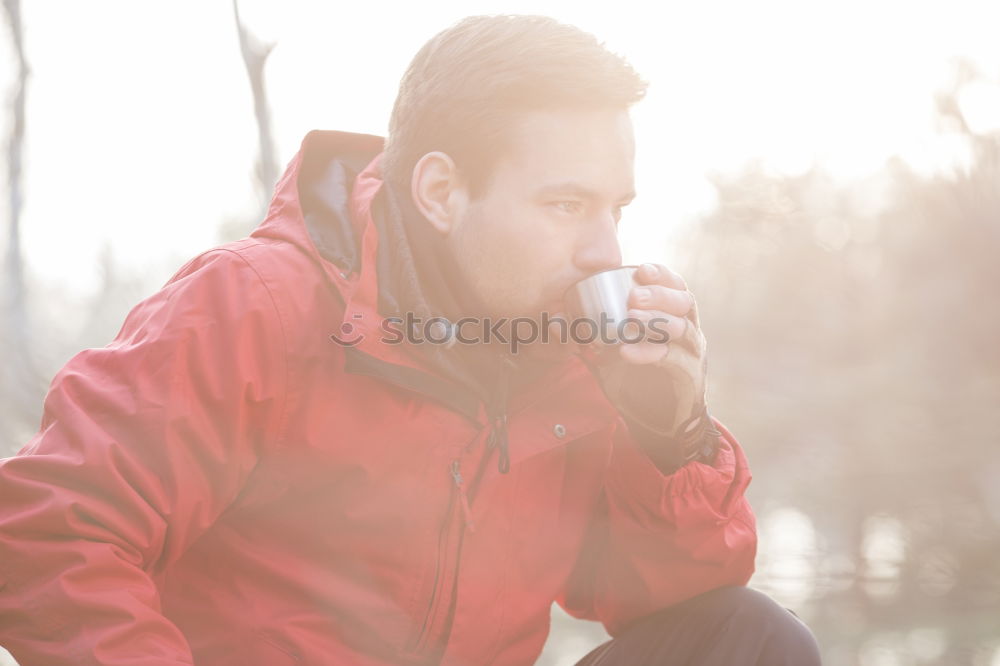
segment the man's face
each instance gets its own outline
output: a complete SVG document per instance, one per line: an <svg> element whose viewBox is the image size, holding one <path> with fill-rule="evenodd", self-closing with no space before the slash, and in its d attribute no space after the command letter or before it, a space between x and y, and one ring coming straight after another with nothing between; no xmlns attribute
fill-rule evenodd
<svg viewBox="0 0 1000 666"><path fill-rule="evenodd" d="M464 203L445 241L462 275L489 312L476 314L498 317L537 316L542 312L559 312L562 294L570 285L592 273L622 265L616 229L622 208L634 197L634 137L628 111L590 110L530 112L519 117L508 152L497 164L488 190L478 199Z"/></svg>

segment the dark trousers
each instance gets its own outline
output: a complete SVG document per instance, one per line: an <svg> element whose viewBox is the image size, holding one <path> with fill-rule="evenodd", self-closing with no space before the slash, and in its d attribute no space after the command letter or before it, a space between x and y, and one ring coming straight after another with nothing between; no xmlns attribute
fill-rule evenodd
<svg viewBox="0 0 1000 666"><path fill-rule="evenodd" d="M811 631L790 609L784 608L764 593L743 586L726 586L700 595L638 620L625 629L617 638L607 641L577 662L577 666L811 666L822 664L817 643Z"/></svg>

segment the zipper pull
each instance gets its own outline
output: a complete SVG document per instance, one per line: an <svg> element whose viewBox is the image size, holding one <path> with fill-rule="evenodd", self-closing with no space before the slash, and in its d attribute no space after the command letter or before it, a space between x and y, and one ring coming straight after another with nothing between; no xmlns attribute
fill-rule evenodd
<svg viewBox="0 0 1000 666"><path fill-rule="evenodd" d="M475 532L475 527L471 515L471 509L468 501L459 467L461 462L458 460L453 460L451 464L451 474L455 485L458 489L464 520L470 532Z"/></svg>
<svg viewBox="0 0 1000 666"><path fill-rule="evenodd" d="M498 378L493 401L487 408L491 418L491 429L487 446L491 449L499 445L498 471L502 474L508 473L510 467L509 450L509 443L507 429L507 413L510 376L516 366L515 362L508 353L504 353L501 358Z"/></svg>

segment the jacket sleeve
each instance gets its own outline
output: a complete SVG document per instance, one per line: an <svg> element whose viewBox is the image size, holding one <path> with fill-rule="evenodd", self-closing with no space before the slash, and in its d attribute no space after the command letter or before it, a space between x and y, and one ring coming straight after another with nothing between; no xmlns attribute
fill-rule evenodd
<svg viewBox="0 0 1000 666"><path fill-rule="evenodd" d="M155 577L203 533L238 494L265 442L272 441L279 431L285 391L284 342L276 307L265 284L238 252L217 248L190 260L162 289L132 309L115 339L107 347L80 351L54 376L45 399L40 430L16 456L0 461L0 641L23 666L68 664L135 665L192 664L192 655L183 634L161 613Z"/></svg>
<svg viewBox="0 0 1000 666"><path fill-rule="evenodd" d="M666 475L661 472L620 421L613 435L613 450L602 495L572 574L557 602L572 616L601 622L611 637L616 637L631 623L647 615L713 589L727 585L746 585L754 571L757 546L756 521L744 492L751 480L747 459L739 443L723 425L713 418L722 440L713 464L693 461Z"/></svg>

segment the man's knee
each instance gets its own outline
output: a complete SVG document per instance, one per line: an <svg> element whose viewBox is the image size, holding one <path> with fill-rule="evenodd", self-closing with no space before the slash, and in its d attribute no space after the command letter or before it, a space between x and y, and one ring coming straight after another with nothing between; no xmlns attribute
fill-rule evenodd
<svg viewBox="0 0 1000 666"><path fill-rule="evenodd" d="M727 586L705 594L705 601L728 614L727 633L739 641L742 637L762 639L760 663L789 664L808 666L821 664L819 648L815 637L809 628L789 609L783 607L766 594L752 588L741 586Z"/></svg>
<svg viewBox="0 0 1000 666"><path fill-rule="evenodd" d="M791 612L763 593L743 586L727 586L704 593L640 619L614 639L593 650L576 666L659 666L670 663L686 663L701 666L818 666L821 662L817 641L809 628Z"/></svg>

